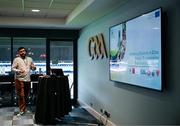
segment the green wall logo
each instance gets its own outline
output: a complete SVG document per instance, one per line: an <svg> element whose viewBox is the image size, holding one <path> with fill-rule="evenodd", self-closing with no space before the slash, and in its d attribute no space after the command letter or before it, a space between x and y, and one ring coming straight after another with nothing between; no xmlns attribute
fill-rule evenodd
<svg viewBox="0 0 180 126"><path fill-rule="evenodd" d="M98 59L100 58L103 59L104 57L108 58L107 52L105 44L104 38L102 33L99 34L90 38L89 39L88 45L89 55L93 61L93 59Z"/></svg>

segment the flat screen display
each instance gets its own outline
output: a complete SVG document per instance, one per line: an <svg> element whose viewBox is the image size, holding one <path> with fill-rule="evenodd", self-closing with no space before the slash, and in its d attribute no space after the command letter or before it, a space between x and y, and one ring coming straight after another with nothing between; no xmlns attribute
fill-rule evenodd
<svg viewBox="0 0 180 126"><path fill-rule="evenodd" d="M161 52L162 54L161 47L161 13L162 15L161 8L157 9L152 11L141 15L137 17L114 26L109 28L109 38L110 44L109 52L110 56L109 60L110 76L110 80L138 86L149 88L157 90L162 90L162 61Z"/></svg>

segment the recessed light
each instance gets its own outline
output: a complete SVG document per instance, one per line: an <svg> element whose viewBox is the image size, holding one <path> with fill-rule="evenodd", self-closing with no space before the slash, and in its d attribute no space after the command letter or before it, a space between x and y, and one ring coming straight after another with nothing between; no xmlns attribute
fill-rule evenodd
<svg viewBox="0 0 180 126"><path fill-rule="evenodd" d="M41 10L35 9L30 10L33 12L39 12Z"/></svg>

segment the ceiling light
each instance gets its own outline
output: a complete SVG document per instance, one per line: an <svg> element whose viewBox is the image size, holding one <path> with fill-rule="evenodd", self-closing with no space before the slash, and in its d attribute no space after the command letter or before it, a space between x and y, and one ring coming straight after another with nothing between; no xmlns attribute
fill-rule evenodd
<svg viewBox="0 0 180 126"><path fill-rule="evenodd" d="M39 12L41 10L35 9L30 10L33 12Z"/></svg>

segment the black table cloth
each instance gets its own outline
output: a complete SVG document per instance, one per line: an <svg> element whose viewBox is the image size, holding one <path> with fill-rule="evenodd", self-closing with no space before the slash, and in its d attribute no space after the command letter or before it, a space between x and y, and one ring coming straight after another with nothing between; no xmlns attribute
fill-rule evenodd
<svg viewBox="0 0 180 126"><path fill-rule="evenodd" d="M70 92L68 78L67 76L58 76L52 75L50 76L45 76L39 77L38 84L38 88L36 105L35 118L36 123L41 124L55 124L55 118L60 118L68 114L72 109L71 105Z"/></svg>

